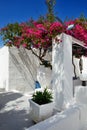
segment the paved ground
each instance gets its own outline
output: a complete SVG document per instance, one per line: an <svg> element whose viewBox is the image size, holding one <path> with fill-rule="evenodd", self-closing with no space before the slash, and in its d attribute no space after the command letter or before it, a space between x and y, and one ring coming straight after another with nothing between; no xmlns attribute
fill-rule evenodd
<svg viewBox="0 0 87 130"><path fill-rule="evenodd" d="M34 125L34 124L30 117L29 116L29 107L28 98L29 100L30 96L25 96L19 93L9 92L1 92L0 90L0 130L25 130L25 129L30 127L30 126Z"/></svg>
<svg viewBox="0 0 87 130"><path fill-rule="evenodd" d="M30 127L30 126L34 125L34 123L31 119L29 115L29 104L28 100L30 97L30 95L28 95L26 96L19 93L9 92L2 92L0 89L0 130L24 130ZM82 129L79 130L87 130L87 123L85 124L84 125Z"/></svg>

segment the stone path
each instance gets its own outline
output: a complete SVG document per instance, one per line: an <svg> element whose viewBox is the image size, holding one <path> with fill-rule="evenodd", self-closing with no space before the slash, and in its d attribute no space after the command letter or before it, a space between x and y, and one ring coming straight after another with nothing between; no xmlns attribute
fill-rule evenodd
<svg viewBox="0 0 87 130"><path fill-rule="evenodd" d="M4 92L0 91L0 130L25 130L31 126L35 124L34 123L31 119L29 115L29 104L28 100L30 97L30 95L28 95L26 96L19 93L9 92ZM82 129L79 130L87 130L87 123L85 123Z"/></svg>
<svg viewBox="0 0 87 130"><path fill-rule="evenodd" d="M87 130L87 122L86 122L83 127L84 128L79 129L82 130Z"/></svg>
<svg viewBox="0 0 87 130"><path fill-rule="evenodd" d="M29 96L25 96L19 93L9 92L0 92L0 130L25 130L25 129L30 127L30 126L34 125L34 124L30 117L29 116L29 104L28 102Z"/></svg>

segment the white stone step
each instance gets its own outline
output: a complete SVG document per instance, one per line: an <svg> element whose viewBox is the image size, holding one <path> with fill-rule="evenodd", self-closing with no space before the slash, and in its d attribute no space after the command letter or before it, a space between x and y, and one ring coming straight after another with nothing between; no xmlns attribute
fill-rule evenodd
<svg viewBox="0 0 87 130"><path fill-rule="evenodd" d="M87 130L87 122L85 122L83 126L80 130Z"/></svg>

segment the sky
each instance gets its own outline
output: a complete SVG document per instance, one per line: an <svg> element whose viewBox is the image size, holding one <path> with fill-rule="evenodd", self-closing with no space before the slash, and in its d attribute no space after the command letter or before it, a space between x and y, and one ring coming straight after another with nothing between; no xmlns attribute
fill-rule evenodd
<svg viewBox="0 0 87 130"><path fill-rule="evenodd" d="M45 0L0 0L0 28L4 27L5 26L9 23L21 22L28 21L31 17L36 20L41 15L46 15L47 11L47 6L46 8ZM87 17L87 0L56 0L56 4L54 9L56 16L57 16L63 21L67 19L65 18L72 19L79 17L82 13L83 14ZM2 40L0 40L0 46L2 46Z"/></svg>

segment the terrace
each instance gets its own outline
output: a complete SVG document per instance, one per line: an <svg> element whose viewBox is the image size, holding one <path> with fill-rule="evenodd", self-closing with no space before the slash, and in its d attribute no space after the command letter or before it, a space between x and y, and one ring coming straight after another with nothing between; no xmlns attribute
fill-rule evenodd
<svg viewBox="0 0 87 130"><path fill-rule="evenodd" d="M70 36L63 33L62 35L61 33L60 39L62 40L61 44L55 44L55 39L53 42L52 62L53 69L52 70L52 88L51 88L54 92L55 98L54 115L51 117L39 123L35 124L34 123L29 116L29 104L28 99L32 98L31 97L31 95L29 92L27 96L25 96L19 93L15 93L9 92L8 93L2 92L0 93L1 99L0 104L0 114L2 118L0 119L1 129L6 130L10 130L16 129L20 130L24 129L29 130L44 130L42 129L50 130L54 129L55 130L63 130L67 129L76 130L86 130L87 128L87 114L86 110L87 108L87 104L86 100L87 94L86 95L87 88L83 86L81 80L77 77L74 81L73 78L73 72L74 72L72 68L72 48L73 44L79 46L80 46L86 49L82 42ZM42 81L41 79L40 83ZM86 82L86 77L85 80ZM9 88L8 91L10 90Z"/></svg>

